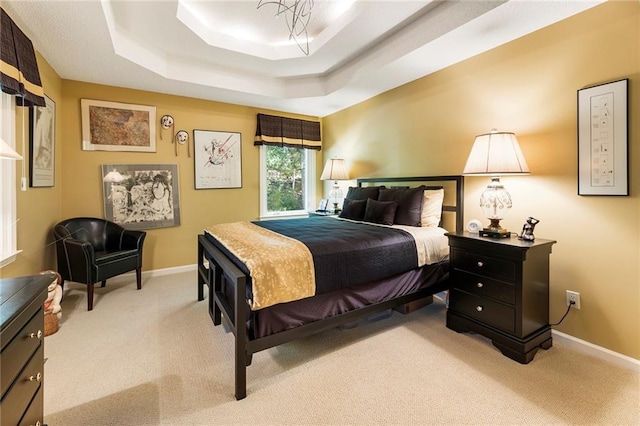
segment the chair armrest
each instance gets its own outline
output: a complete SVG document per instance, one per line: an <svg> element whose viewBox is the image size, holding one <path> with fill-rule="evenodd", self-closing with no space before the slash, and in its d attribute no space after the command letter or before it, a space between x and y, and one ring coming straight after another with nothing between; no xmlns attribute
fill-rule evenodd
<svg viewBox="0 0 640 426"><path fill-rule="evenodd" d="M146 236L146 232L142 231L132 230L128 230L124 229L122 233L121 240L121 249L131 249L136 248L140 251L142 251L144 240Z"/></svg>
<svg viewBox="0 0 640 426"><path fill-rule="evenodd" d="M70 275L69 279L72 281L86 283L93 282L92 272L95 261L95 254L93 246L89 242L71 238L65 238L62 242L64 249L64 254Z"/></svg>

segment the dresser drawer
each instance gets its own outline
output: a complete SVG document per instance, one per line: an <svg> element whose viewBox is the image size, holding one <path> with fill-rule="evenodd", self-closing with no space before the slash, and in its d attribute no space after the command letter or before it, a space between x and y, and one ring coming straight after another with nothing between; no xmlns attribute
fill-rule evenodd
<svg viewBox="0 0 640 426"><path fill-rule="evenodd" d="M478 296L454 289L450 298L449 309L478 320L484 323L511 333L515 333L515 309L511 307Z"/></svg>
<svg viewBox="0 0 640 426"><path fill-rule="evenodd" d="M452 264L454 268L463 270L480 275L508 281L513 282L516 280L516 263L477 254L458 249L453 249L451 255Z"/></svg>
<svg viewBox="0 0 640 426"><path fill-rule="evenodd" d="M40 386L39 390L37 392L19 424L21 426L43 426L43 397L44 387Z"/></svg>
<svg viewBox="0 0 640 426"><path fill-rule="evenodd" d="M27 323L5 347L1 352L0 375L0 384L1 394L3 395L17 376L25 364L41 345L44 335L44 319L42 307L35 314Z"/></svg>
<svg viewBox="0 0 640 426"><path fill-rule="evenodd" d="M474 274L459 270L453 270L455 287L466 292L479 296L493 298L509 304L514 305L516 298L516 288L513 284Z"/></svg>
<svg viewBox="0 0 640 426"><path fill-rule="evenodd" d="M1 402L2 406L2 410L0 420L0 424L5 425L18 425L23 415L27 410L34 396L38 391L41 386L43 378L43 350L44 346L41 344L38 350L19 374L16 380L3 397Z"/></svg>

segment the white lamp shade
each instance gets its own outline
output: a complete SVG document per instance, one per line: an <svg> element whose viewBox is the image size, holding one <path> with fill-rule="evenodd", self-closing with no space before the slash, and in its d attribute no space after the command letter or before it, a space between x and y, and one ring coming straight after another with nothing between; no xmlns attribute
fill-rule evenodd
<svg viewBox="0 0 640 426"><path fill-rule="evenodd" d="M349 173L348 175L346 164L344 159L329 159L325 165L321 176L321 180L349 180Z"/></svg>
<svg viewBox="0 0 640 426"><path fill-rule="evenodd" d="M20 155L12 148L1 138L0 139L0 158L3 159L21 160L24 158Z"/></svg>
<svg viewBox="0 0 640 426"><path fill-rule="evenodd" d="M522 174L529 173L529 169L514 133L493 131L489 133L476 136L474 144L465 166L463 174L468 175L491 175Z"/></svg>

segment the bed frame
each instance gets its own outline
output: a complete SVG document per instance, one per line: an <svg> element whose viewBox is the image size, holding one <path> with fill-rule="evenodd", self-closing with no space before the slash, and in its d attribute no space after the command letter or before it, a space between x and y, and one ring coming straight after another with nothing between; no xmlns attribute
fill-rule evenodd
<svg viewBox="0 0 640 426"><path fill-rule="evenodd" d="M201 233L198 237L198 301L204 300L204 285L208 286L209 313L215 326L220 325L223 319L235 337L235 398L239 400L246 397L246 369L251 363L253 354L260 351L354 321L390 309L399 308L416 301L432 296L432 291L429 287L394 299L381 302L264 337L250 340L247 332L246 321L249 311L246 301L248 277L221 251ZM463 190L464 182L462 176L429 176L425 177L363 178L357 180L358 187L376 184L390 185L429 182L445 186L445 200L443 204L443 217L449 212L455 214L455 226L457 233L463 230ZM234 289L234 306L230 305L222 290L223 280ZM455 187L455 203L448 202L447 192L450 186Z"/></svg>

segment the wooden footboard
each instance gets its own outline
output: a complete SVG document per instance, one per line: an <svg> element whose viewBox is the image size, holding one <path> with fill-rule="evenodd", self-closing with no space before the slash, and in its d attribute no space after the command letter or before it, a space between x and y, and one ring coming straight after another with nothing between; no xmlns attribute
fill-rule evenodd
<svg viewBox="0 0 640 426"><path fill-rule="evenodd" d="M246 397L246 368L251 362L254 353L291 341L299 339L331 328L350 323L385 310L397 308L432 295L432 289L424 288L416 292L354 310L328 318L264 337L252 339L248 335L246 321L249 313L246 298L248 285L250 280L226 255L207 239L203 233L198 238L198 300L204 300L205 284L208 288L209 313L215 326L220 325L223 319L235 336L235 398L239 400ZM456 215L456 229L461 231L462 199L461 194L463 181L461 176L448 176L444 177L412 178L399 178L402 182L427 180L432 181L442 180L447 181L453 180L456 186L456 209L445 208L446 211L454 211ZM223 282L225 286L232 286L234 295L234 306L231 306L222 290ZM394 181L379 178L377 182Z"/></svg>

